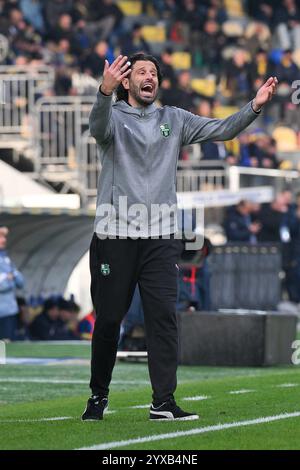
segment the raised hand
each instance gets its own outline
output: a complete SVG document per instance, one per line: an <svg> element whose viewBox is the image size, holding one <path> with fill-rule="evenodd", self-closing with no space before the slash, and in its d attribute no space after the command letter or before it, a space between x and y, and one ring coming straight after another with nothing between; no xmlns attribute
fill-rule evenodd
<svg viewBox="0 0 300 470"><path fill-rule="evenodd" d="M262 87L260 87L253 102L253 107L255 111L257 111L265 104L272 99L273 95L275 94L277 85L278 85L278 81L277 77L270 77Z"/></svg>
<svg viewBox="0 0 300 470"><path fill-rule="evenodd" d="M103 80L101 86L101 91L107 95L111 95L116 88L117 88L124 78L128 76L131 71L130 67L131 63L127 61L128 57L126 56L119 55L111 65L105 59L105 65L103 73Z"/></svg>

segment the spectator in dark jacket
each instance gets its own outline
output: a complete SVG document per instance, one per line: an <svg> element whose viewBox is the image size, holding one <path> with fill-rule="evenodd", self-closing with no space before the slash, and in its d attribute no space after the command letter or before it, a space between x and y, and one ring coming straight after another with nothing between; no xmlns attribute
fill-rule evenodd
<svg viewBox="0 0 300 470"><path fill-rule="evenodd" d="M83 72L98 78L101 76L104 69L105 61L108 57L108 45L106 41L98 41L93 50L85 59L82 65Z"/></svg>
<svg viewBox="0 0 300 470"><path fill-rule="evenodd" d="M292 85L293 82L299 78L299 69L293 60L292 54L292 50L288 49L284 51L284 52L280 63L276 66L275 70L275 74L277 77L280 85L279 89L284 85Z"/></svg>
<svg viewBox="0 0 300 470"><path fill-rule="evenodd" d="M78 330L78 316L80 309L78 305L74 301L62 299L61 298L58 303L59 313L58 323L59 327L56 333L56 339L65 340L70 340L79 339Z"/></svg>
<svg viewBox="0 0 300 470"><path fill-rule="evenodd" d="M144 38L143 39L142 25L136 22L133 27L132 32L129 36L124 37L122 44L122 54L129 56L139 52L151 53L150 47Z"/></svg>
<svg viewBox="0 0 300 470"><path fill-rule="evenodd" d="M282 6L276 10L274 21L277 27L277 34L279 39L280 45L282 49L287 49L294 48L296 49L300 47L300 38L299 34L300 22L300 14L299 3L294 0L282 0Z"/></svg>
<svg viewBox="0 0 300 470"><path fill-rule="evenodd" d="M257 220L262 224L262 228L258 235L259 242L270 242L279 243L282 241L281 236L281 229L285 220L285 214L287 214L288 208L286 197L285 193L280 193L271 204L267 204L263 205L260 211L257 215Z"/></svg>
<svg viewBox="0 0 300 470"><path fill-rule="evenodd" d="M30 326L30 334L32 339L37 340L53 340L57 339L57 334L60 328L59 321L59 313L58 302L51 299L45 301L43 312L37 316Z"/></svg>
<svg viewBox="0 0 300 470"><path fill-rule="evenodd" d="M244 201L242 200L236 207L232 208L228 211L227 216L225 220L224 225L225 230L228 241L237 242L243 242L256 243L258 235L261 229L261 224L252 221L251 214L253 210L253 204L249 201Z"/></svg>
<svg viewBox="0 0 300 470"><path fill-rule="evenodd" d="M172 85L172 86L176 86L177 80L176 74L174 69L172 65L172 49L168 48L167 48L162 52L161 57L161 64L162 74L164 79L169 79Z"/></svg>
<svg viewBox="0 0 300 470"><path fill-rule="evenodd" d="M289 246L289 258L287 267L286 272L286 285L289 296L289 299L293 302L300 303L300 192L296 196L296 204L292 206L288 214L287 220L288 224L287 223L291 239Z"/></svg>

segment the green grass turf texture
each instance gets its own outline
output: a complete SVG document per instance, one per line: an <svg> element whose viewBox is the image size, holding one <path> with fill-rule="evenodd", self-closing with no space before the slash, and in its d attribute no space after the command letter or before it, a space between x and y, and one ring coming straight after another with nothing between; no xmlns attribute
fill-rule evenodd
<svg viewBox="0 0 300 470"><path fill-rule="evenodd" d="M109 414L100 422L81 422L80 418L88 396L89 363L78 365L0 365L0 449L74 449L86 446L192 429L206 426L276 415L287 412L300 412L300 366L264 368L179 367L178 378L177 401L184 409L198 412L202 418L198 421L184 422L148 422L148 409L130 409L129 406L144 405L151 402L151 391L146 364L118 362L114 371L110 397L110 410L116 410L115 414ZM274 422L201 434L126 446L117 449L181 450L222 449L300 449L300 417ZM7 356L42 357L57 357L57 354L72 357L89 357L89 345L53 345L11 344L7 346ZM26 420L65 416L73 418L65 421L39 422ZM209 399L201 401L182 401L183 397L206 395ZM228 392L243 389L252 389L252 393L233 395ZM77 383L51 383L50 380L69 380ZM279 384L293 383L295 387L279 388ZM34 379L46 381L42 383L29 382Z"/></svg>

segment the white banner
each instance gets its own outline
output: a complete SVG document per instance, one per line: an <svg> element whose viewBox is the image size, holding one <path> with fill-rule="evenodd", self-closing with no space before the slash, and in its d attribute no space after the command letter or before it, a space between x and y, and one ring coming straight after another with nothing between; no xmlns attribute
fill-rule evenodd
<svg viewBox="0 0 300 470"><path fill-rule="evenodd" d="M241 188L239 191L235 192L228 190L220 190L197 192L183 192L177 193L178 205L179 209L185 209L201 207L219 207L236 205L240 200L248 200L259 203L267 203L272 201L274 197L274 189L269 186L261 186L263 187L247 188Z"/></svg>

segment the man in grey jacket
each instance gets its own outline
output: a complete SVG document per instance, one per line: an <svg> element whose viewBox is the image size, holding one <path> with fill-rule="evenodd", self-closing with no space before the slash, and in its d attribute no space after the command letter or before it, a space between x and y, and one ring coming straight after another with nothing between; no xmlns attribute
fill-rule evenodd
<svg viewBox="0 0 300 470"><path fill-rule="evenodd" d="M96 319L92 342L91 379L90 384L92 395L82 416L82 420L101 420L108 403L109 386L116 356L121 321L129 308L135 288L138 283L144 309L149 371L153 393L150 414L150 420L176 420L199 419L197 414L183 411L175 402L176 376L178 352L178 338L176 318L177 279L178 271L177 261L183 247L181 241L174 235L177 231L176 202L176 168L180 148L184 145L213 140L227 140L233 138L253 121L261 111L262 106L275 94L277 79L272 76L259 90L255 98L238 112L223 120L199 117L182 109L166 106L158 108L155 104L161 80L160 68L155 58L141 53L130 58L119 56L110 66L106 60L101 87L90 115L90 130L99 147L102 167L98 185L97 207L93 237L90 248L91 294L96 314ZM116 90L117 101L113 104L113 94Z"/></svg>
<svg viewBox="0 0 300 470"><path fill-rule="evenodd" d="M0 229L0 339L8 339L13 340L17 326L17 319L18 307L15 292L17 288L23 288L24 284L24 279L21 273L17 270L15 266L8 256L6 249L8 231L7 227L2 226Z"/></svg>

